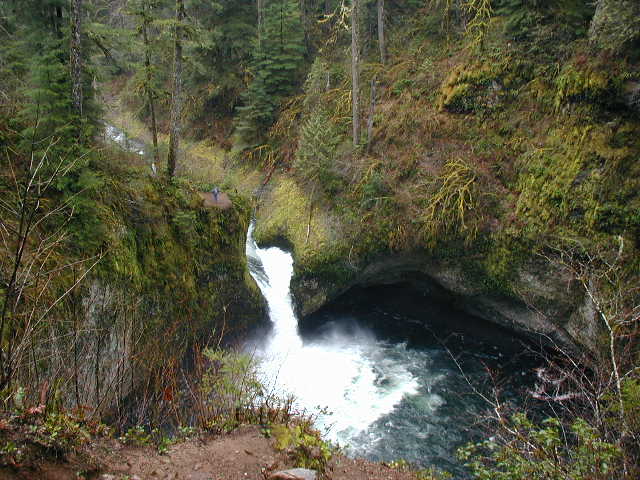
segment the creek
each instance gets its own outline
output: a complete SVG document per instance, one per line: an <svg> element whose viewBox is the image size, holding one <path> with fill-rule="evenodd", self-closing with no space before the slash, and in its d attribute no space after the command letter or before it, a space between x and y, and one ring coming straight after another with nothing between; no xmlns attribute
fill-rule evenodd
<svg viewBox="0 0 640 480"><path fill-rule="evenodd" d="M136 138L132 138L123 130L111 124L104 122L104 138L114 143L120 147L123 151L135 154L141 157L150 157L151 154L144 142ZM153 176L157 174L157 167L151 158L149 158L148 161Z"/></svg>
<svg viewBox="0 0 640 480"><path fill-rule="evenodd" d="M292 255L276 247L259 248L253 240L253 223L248 232L246 248L250 271L267 301L272 330L247 346L260 358L263 380L271 390L283 395L292 394L298 408L317 415L316 426L350 455L381 461L405 460L420 467L435 467L461 476L465 470L455 456L456 449L469 441L481 439L486 432L488 413L492 407L481 395L492 396L494 388L499 388L505 403L518 405L526 389L532 385L535 359L522 355L524 343L499 328L418 295L402 285L357 289L300 323L296 317L289 287L293 272Z"/></svg>

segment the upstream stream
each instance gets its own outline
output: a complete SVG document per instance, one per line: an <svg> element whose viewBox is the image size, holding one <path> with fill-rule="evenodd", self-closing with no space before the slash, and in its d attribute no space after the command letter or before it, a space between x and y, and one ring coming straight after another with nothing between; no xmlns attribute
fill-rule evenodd
<svg viewBox="0 0 640 480"><path fill-rule="evenodd" d="M494 382L498 381L506 402L518 403L523 390L532 384L531 359L522 357L522 344L509 335L473 317L455 312L449 307L422 301L412 310L397 306L411 304L411 294L401 287L384 287L349 295L349 300L325 309L311 319L309 328L301 328L295 314L289 286L293 271L293 260L290 254L276 247L259 248L253 240L253 223L249 230L246 247L250 270L268 303L272 330L251 346L261 360L264 381L277 393L294 395L298 407L312 413L318 412L317 427L349 454L379 461L405 460L422 467L434 466L455 474L462 474L463 468L454 455L458 447L483 435L483 416L491 407L478 393L491 394ZM430 320L431 328L425 328L421 315Z"/></svg>

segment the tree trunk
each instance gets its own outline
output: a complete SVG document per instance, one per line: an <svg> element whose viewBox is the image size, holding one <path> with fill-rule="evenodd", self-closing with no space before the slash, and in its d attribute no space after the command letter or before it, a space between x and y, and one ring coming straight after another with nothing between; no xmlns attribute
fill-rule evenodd
<svg viewBox="0 0 640 480"><path fill-rule="evenodd" d="M72 101L74 108L80 117L82 117L82 65L81 42L82 0L73 0L72 5L71 38L71 43L70 47L71 59L72 97Z"/></svg>
<svg viewBox="0 0 640 480"><path fill-rule="evenodd" d="M377 9L378 31L378 39L380 54L380 60L383 65L385 64L386 56L385 45L384 22L384 0L377 0Z"/></svg>
<svg viewBox="0 0 640 480"><path fill-rule="evenodd" d="M308 48L310 44L309 35L309 24L308 26L309 21L307 11L307 4L306 0L300 0L299 3L302 24L304 35L305 46Z"/></svg>
<svg viewBox="0 0 640 480"><path fill-rule="evenodd" d="M148 28L151 21L150 14L147 9L147 4L146 0L143 4L143 16L142 31L144 44L145 48L146 92L150 110L151 118L151 126L153 145L153 159L152 168L154 175L156 172L156 167L160 162L159 157L158 144L157 125L155 111L155 102L152 84L153 78L151 66L151 47L148 35Z"/></svg>
<svg viewBox="0 0 640 480"><path fill-rule="evenodd" d="M359 7L360 0L352 0L351 25L352 43L351 47L352 51L352 113L353 135L353 144L356 148L360 141L360 134L361 130L359 112L359 93L360 57L359 34Z"/></svg>
<svg viewBox="0 0 640 480"><path fill-rule="evenodd" d="M176 0L176 17L175 36L174 59L174 64L172 84L172 98L170 118L170 133L167 174L170 179L175 175L181 125L182 97L182 40L183 30L182 23L185 17L184 0Z"/></svg>
<svg viewBox="0 0 640 480"><path fill-rule="evenodd" d="M258 31L258 43L260 46L262 33L263 19L263 6L264 0L256 0L257 13Z"/></svg>
<svg viewBox="0 0 640 480"><path fill-rule="evenodd" d="M374 122L374 118L376 103L376 95L377 79L375 75L371 82L371 95L370 102L369 115L367 123L367 142L366 149L369 153L373 133Z"/></svg>

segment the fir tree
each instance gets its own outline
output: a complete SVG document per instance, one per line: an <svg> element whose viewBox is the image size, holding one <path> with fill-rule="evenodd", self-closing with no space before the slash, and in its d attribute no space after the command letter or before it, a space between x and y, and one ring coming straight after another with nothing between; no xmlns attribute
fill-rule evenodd
<svg viewBox="0 0 640 480"><path fill-rule="evenodd" d="M268 127L275 119L277 106L281 98L293 93L301 73L305 53L304 34L299 5L295 0L271 0L265 7L260 41L255 42L252 64L253 78L243 98L244 106L239 109L239 117L237 132L244 141L250 144L255 144L260 136L261 129Z"/></svg>

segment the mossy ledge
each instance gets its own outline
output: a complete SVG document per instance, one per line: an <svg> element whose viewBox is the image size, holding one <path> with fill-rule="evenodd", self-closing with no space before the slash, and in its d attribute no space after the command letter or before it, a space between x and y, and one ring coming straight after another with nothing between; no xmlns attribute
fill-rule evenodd
<svg viewBox="0 0 640 480"><path fill-rule="evenodd" d="M132 171L128 166L132 161L127 153L109 152L109 161L94 166L99 173L100 186L89 193L94 228L81 230L68 254L71 259L79 255L90 256L95 252L106 252L86 280L73 293L74 312L61 312L83 331L82 338L60 334L58 349L62 354L41 367L40 374L79 367L83 387L79 394L60 386L61 402L73 404L75 395L80 395L79 404L100 405L103 412L112 412L113 407L136 403L134 397L145 394L139 388L154 392L175 388L176 373L191 361L191 353L211 345L229 345L241 340L249 329L267 320L265 304L257 286L249 274L245 254L246 234L251 217L252 206L247 198L231 194L233 206L227 209L205 208L196 188L186 179L171 180ZM83 223L90 215L81 213L75 221Z"/></svg>
<svg viewBox="0 0 640 480"><path fill-rule="evenodd" d="M572 348L594 348L598 333L595 311L585 297L577 282L566 269L549 264L541 258L523 253L518 257L509 252L511 262L507 275L498 278L492 271L498 248L480 237L472 246L461 242L453 242L434 248L414 248L397 251L370 244L368 249L362 249L361 232L352 237L339 238L335 233L341 229L336 223L330 235L323 236L316 231L313 243L304 235L295 235L297 231L306 231L307 226L294 223L295 217L287 217L287 224L278 224L277 217L284 218L283 210L290 202L280 204L272 197L267 201L269 208L261 209L258 218L258 240L264 243L291 246L295 261L291 286L298 313L303 317L311 314L355 287L400 284L409 285L417 296L431 296L435 300L449 302L457 308L473 315L501 325L545 344L554 343ZM318 209L316 222L328 223L327 214Z"/></svg>

